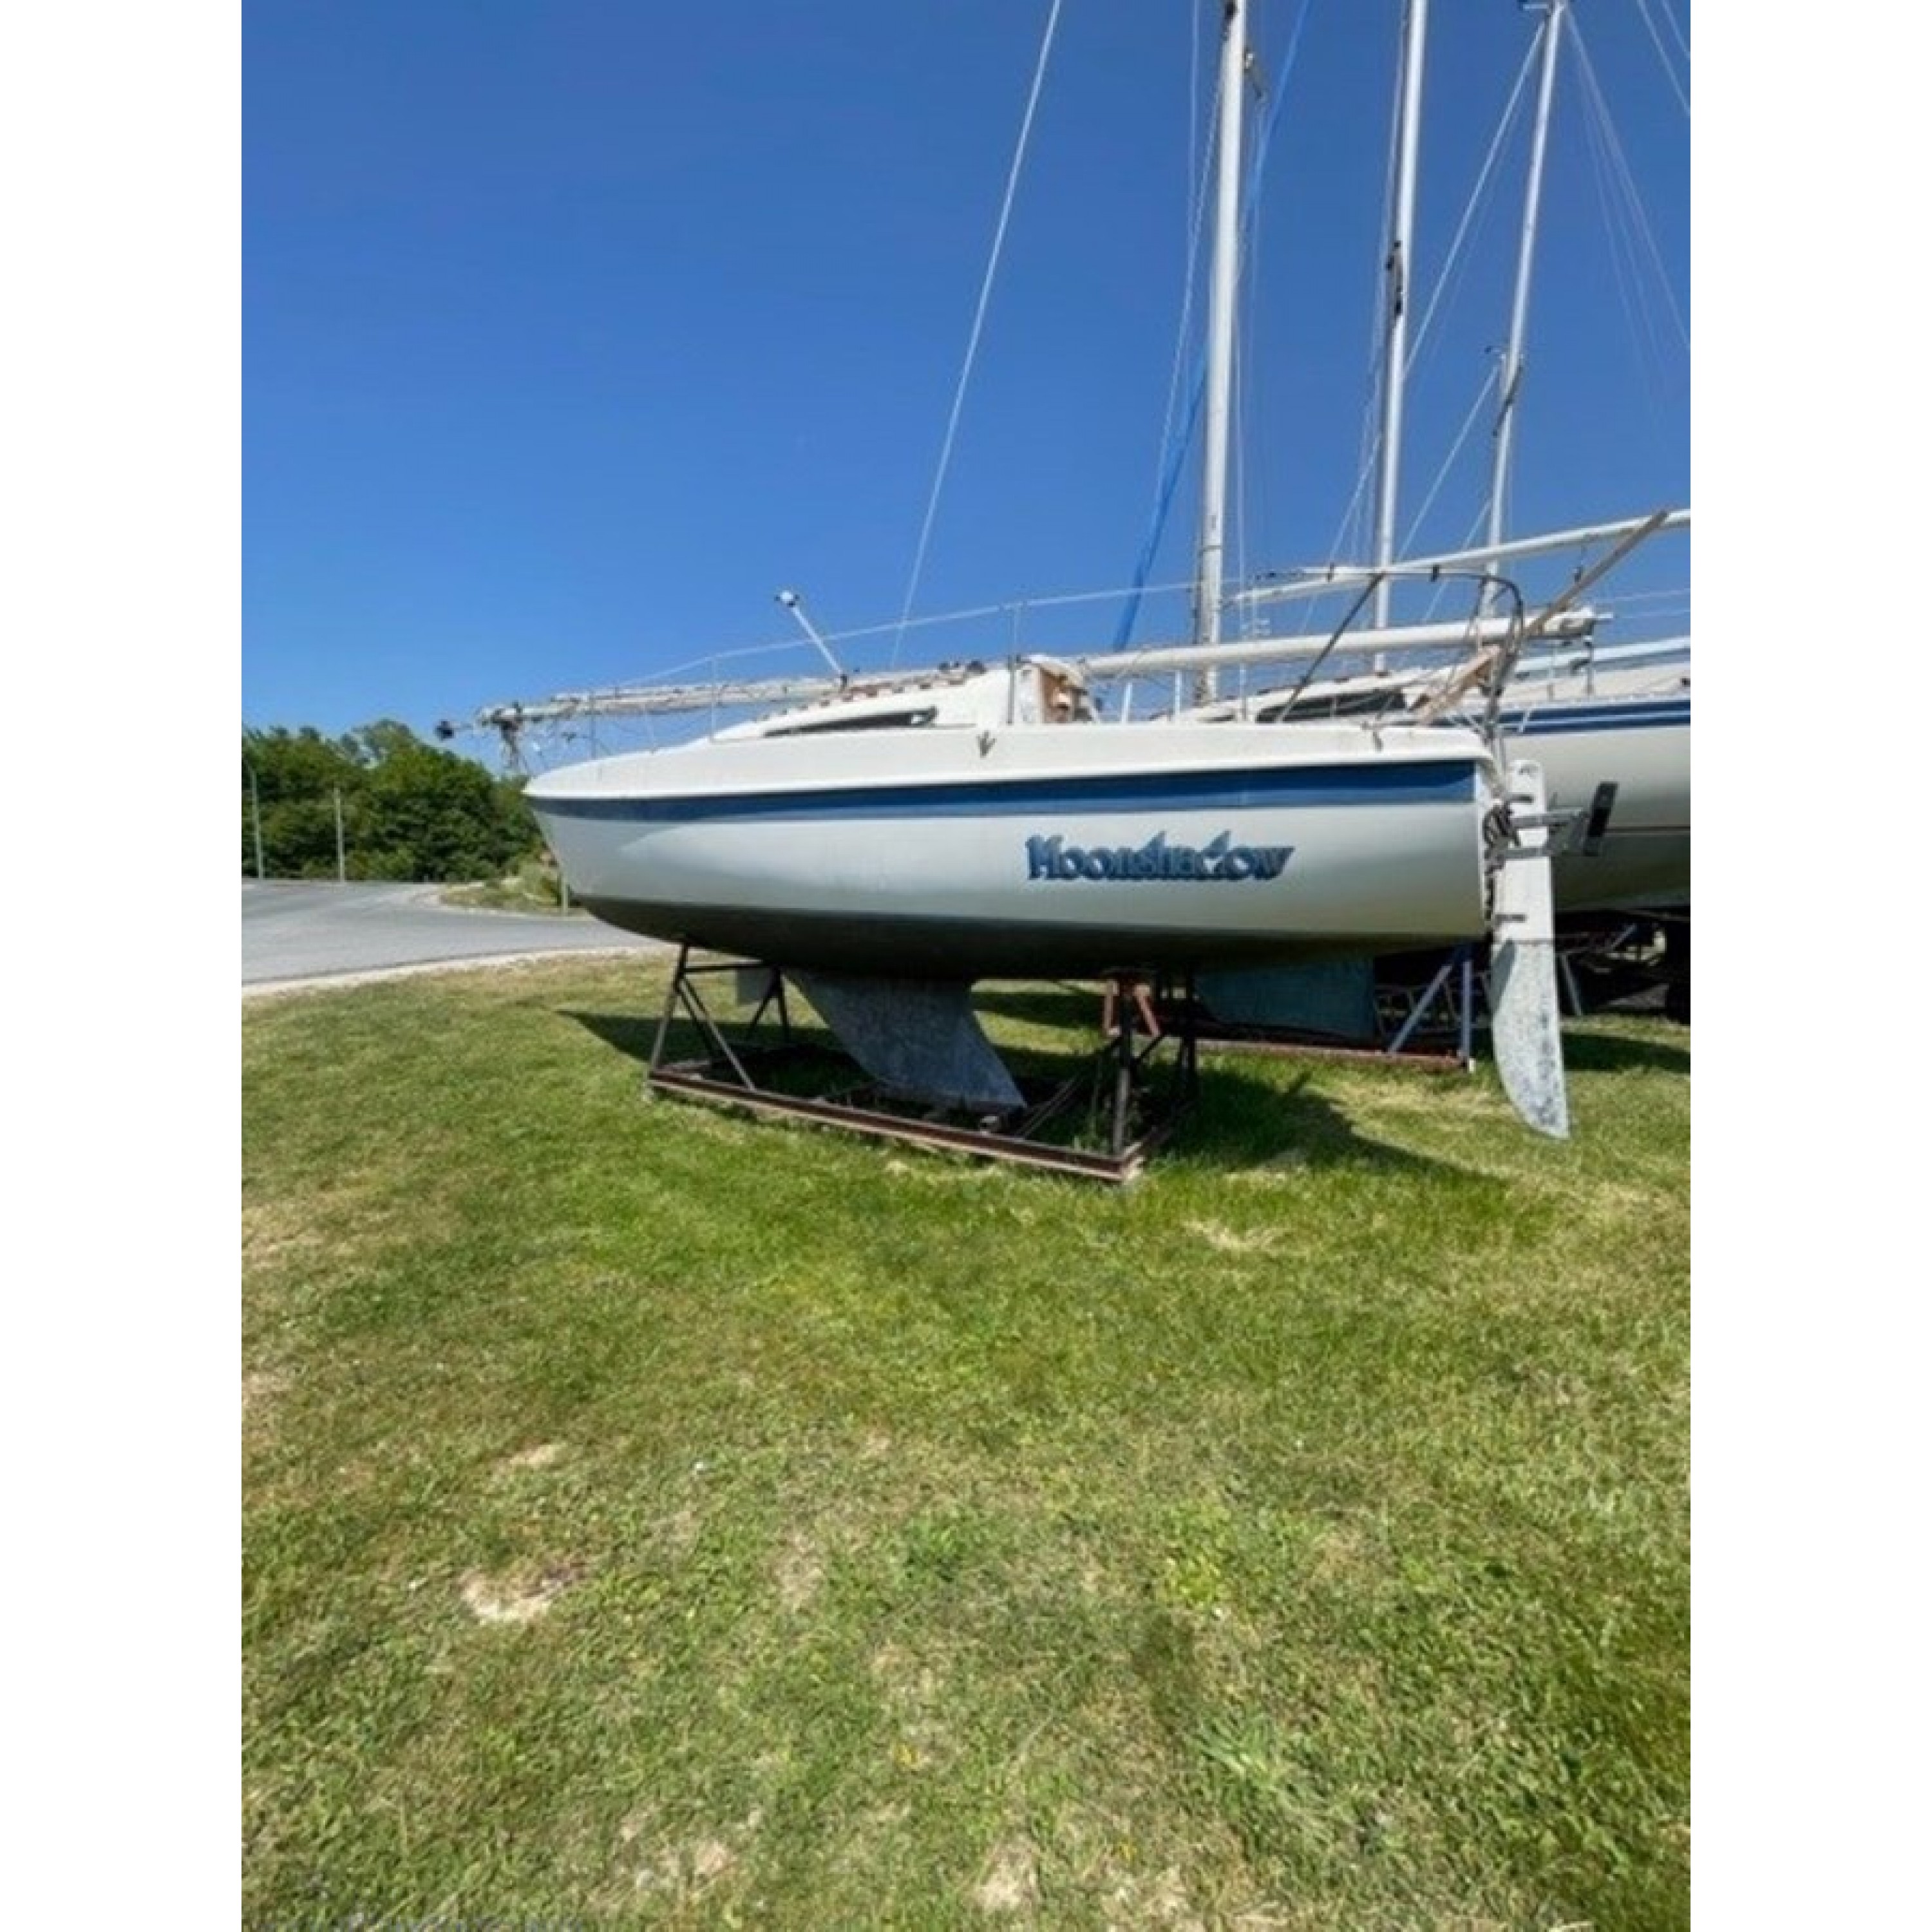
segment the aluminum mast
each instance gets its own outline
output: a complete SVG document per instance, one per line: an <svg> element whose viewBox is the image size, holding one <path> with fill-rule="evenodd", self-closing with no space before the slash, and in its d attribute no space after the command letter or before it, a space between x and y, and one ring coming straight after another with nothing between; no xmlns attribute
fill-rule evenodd
<svg viewBox="0 0 1932 1932"><path fill-rule="evenodd" d="M1222 46L1220 78L1220 117L1216 233L1210 284L1202 502L1196 576L1193 636L1197 646L1210 648L1220 644L1239 213L1240 168L1246 59L1245 17L1247 0L1224 0ZM1213 695L1212 672L1205 674L1206 695Z"/></svg>
<svg viewBox="0 0 1932 1932"><path fill-rule="evenodd" d="M1558 50L1569 0L1547 0L1547 17L1544 24L1538 93L1508 341L1502 369L1486 536L1492 555L1498 553L1502 537L1506 488L1512 454L1516 408L1524 370L1523 346Z"/></svg>
<svg viewBox="0 0 1932 1932"><path fill-rule="evenodd" d="M1391 210L1391 238L1384 265L1387 295L1387 320L1374 562L1386 568L1394 560L1406 348L1408 271L1411 259L1420 128L1423 57L1427 25L1427 0L1408 0L1406 6L1396 172ZM1375 592L1372 622L1378 628L1388 624L1391 586L1385 580Z"/></svg>

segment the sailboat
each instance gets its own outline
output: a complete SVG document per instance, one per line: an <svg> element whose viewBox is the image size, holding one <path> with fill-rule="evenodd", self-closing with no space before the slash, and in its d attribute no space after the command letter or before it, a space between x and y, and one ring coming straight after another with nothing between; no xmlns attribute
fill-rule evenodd
<svg viewBox="0 0 1932 1932"><path fill-rule="evenodd" d="M1544 770L1550 806L1582 820L1583 837L1554 862L1555 910L1574 917L1610 912L1688 908L1690 875L1690 682L1688 638L1671 640L1659 653L1636 652L1607 672L1592 657L1567 668L1552 665L1539 676L1520 662L1501 706L1497 724L1514 754L1536 760ZM1484 557L1491 562L1570 544L1574 536L1505 542L1504 513L1526 363L1525 344L1552 94L1571 0L1546 0L1538 31L1538 84L1507 344L1499 368ZM1688 526L1688 512L1666 522Z"/></svg>
<svg viewBox="0 0 1932 1932"><path fill-rule="evenodd" d="M1495 936L1518 963L1520 1051L1504 1080L1526 1118L1549 1132L1567 1132L1546 917L1523 863L1546 875L1546 820L1534 769L1506 766L1493 736L1469 726L1370 718L1284 728L1254 720L1127 723L1098 715L1088 676L1070 659L1035 654L850 686L686 743L554 769L534 778L526 795L578 902L622 928L760 962L798 982L856 1058L909 1092L977 1106L1018 1099L996 1075L962 1084L955 1072L967 990L978 980L1079 976L1115 980L1414 948ZM1210 374L1192 664L1208 668L1240 650L1220 637L1246 0L1227 0L1222 28L1220 188L1210 317ZM1526 634L1520 617L1496 616L1458 629L1504 668ZM943 1019L914 996L946 990ZM930 1024L930 1052L904 1036Z"/></svg>
<svg viewBox="0 0 1932 1932"><path fill-rule="evenodd" d="M1453 941L1486 933L1486 827L1503 802L1502 780L1489 746L1475 731L1336 724L1286 731L1268 724L1124 725L1096 718L1086 684L1070 662L1034 656L780 714L684 745L559 769L535 778L526 794L578 899L598 916L627 929L794 968L932 979L1180 971Z"/></svg>
<svg viewBox="0 0 1932 1932"><path fill-rule="evenodd" d="M1588 832L1579 853L1556 862L1552 888L1558 914L1688 908L1690 880L1690 679L1687 637L1680 663L1631 667L1603 677L1594 668L1552 676L1540 691L1521 669L1500 722L1509 742L1543 766L1552 804L1588 812ZM1488 514L1488 555L1502 555L1504 508L1522 376L1527 309L1537 236L1546 145L1556 68L1571 0L1549 0L1540 28L1538 93L1508 344L1501 370Z"/></svg>

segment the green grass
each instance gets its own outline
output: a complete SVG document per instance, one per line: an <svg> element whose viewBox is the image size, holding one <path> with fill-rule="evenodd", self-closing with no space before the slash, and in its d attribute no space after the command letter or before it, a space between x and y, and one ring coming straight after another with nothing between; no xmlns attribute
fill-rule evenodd
<svg viewBox="0 0 1932 1932"><path fill-rule="evenodd" d="M1688 1032L1654 1020L1601 1018L1569 1028L1574 1139L1552 1144L1516 1125L1492 1078L1235 1057L1207 1061L1202 1106L1139 1183L1118 1191L646 1097L640 1088L662 968L575 961L253 1003L244 1021L244 1912L251 1924L446 1918L674 1926L1673 1927L1688 1923ZM1009 1043L1080 1045L1098 1001L1014 991L989 999L990 1028Z"/></svg>
<svg viewBox="0 0 1932 1932"><path fill-rule="evenodd" d="M445 903L465 908L555 914L563 908L558 875L554 868L534 860L525 860L512 874L500 879L452 885L445 887L440 896Z"/></svg>

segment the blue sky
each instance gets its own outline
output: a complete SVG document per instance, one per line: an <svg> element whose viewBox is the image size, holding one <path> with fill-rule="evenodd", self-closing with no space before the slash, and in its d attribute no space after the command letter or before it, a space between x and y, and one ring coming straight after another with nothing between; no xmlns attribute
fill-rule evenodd
<svg viewBox="0 0 1932 1932"><path fill-rule="evenodd" d="M795 584L825 629L889 622L901 612L1048 7L1046 0L676 7L587 0L332 5L255 0L242 12L243 718L338 730L386 715L423 729L487 700L645 676L719 650L795 637L772 597ZM914 605L921 614L1127 585L1154 513L1186 274L1189 202L1214 56L1208 7L1066 0ZM1540 530L1690 500L1688 0L1579 8L1600 112L1572 50L1559 79L1510 526ZM1244 298L1236 566L1278 567L1364 548L1349 524L1369 395L1399 5L1291 0L1258 9L1252 34L1280 108ZM1416 280L1427 301L1529 45L1530 20L1508 0L1436 0L1424 108ZM1435 482L1505 332L1527 137L1521 116L1452 287L1416 352L1405 456L1405 526ZM1466 542L1487 486L1487 436L1478 428L1408 548ZM1198 457L1190 456L1154 577L1173 583L1189 573ZM1646 226L1636 232L1593 147L1608 126ZM1060 620L1060 643L1105 643L1118 610L1110 603ZM1688 546L1678 545L1658 580L1688 593Z"/></svg>

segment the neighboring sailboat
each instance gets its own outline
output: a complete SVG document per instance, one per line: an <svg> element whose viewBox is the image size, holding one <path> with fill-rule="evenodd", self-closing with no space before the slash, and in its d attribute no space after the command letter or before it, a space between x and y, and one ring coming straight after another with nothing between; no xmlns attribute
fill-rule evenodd
<svg viewBox="0 0 1932 1932"><path fill-rule="evenodd" d="M1534 760L1544 772L1550 810L1570 824L1552 856L1554 910L1575 921L1604 914L1688 909L1690 886L1690 684L1688 638L1672 641L1668 664L1603 670L1594 651L1555 670L1520 667L1490 716L1509 758ZM1508 339L1498 370L1486 543L1468 552L1396 563L1395 534L1413 247L1413 217L1427 0L1406 0L1388 234L1383 252L1384 301L1372 569L1307 574L1316 589L1357 581L1367 585L1378 628L1389 625L1392 593L1402 580L1472 566L1500 572L1527 556L1629 534L1639 521L1538 538L1505 540L1504 518L1525 368L1527 320L1555 80L1570 0L1547 0L1535 49L1538 79ZM1238 704L1208 703L1188 716L1295 721L1339 716L1442 716L1440 667L1388 669L1386 650L1375 669L1315 683L1310 677L1246 691ZM1308 590L1307 582L1242 592L1246 608ZM1664 520L1670 527L1688 524L1688 511ZM1493 586L1478 607L1494 608Z"/></svg>
<svg viewBox="0 0 1932 1932"><path fill-rule="evenodd" d="M1633 675L1622 682L1578 676L1567 691L1523 692L1504 704L1501 727L1516 755L1537 759L1544 769L1552 806L1592 817L1584 848L1558 858L1554 870L1555 907L1558 914L1688 907L1690 895L1690 679L1688 638L1681 664L1658 682ZM1546 0L1540 47L1538 92L1508 343L1499 376L1486 554L1493 561L1505 554L1504 519L1524 370L1527 318L1556 66L1571 0Z"/></svg>
<svg viewBox="0 0 1932 1932"><path fill-rule="evenodd" d="M1550 811L1569 815L1576 835L1561 840L1553 857L1555 907L1562 916L1672 908L1688 904L1690 870L1690 693L1687 638L1604 648L1594 642L1595 614L1581 613L1570 633L1545 619L1538 649L1525 652L1502 687L1489 720L1510 758L1532 758L1544 770ZM1315 666L1286 682L1278 665L1236 697L1183 714L1201 719L1312 722L1340 716L1469 722L1466 710L1444 704L1442 694L1458 675L1455 667L1414 662L1420 646L1401 628L1372 634L1384 668L1317 679L1312 672L1332 656L1362 658L1365 646L1343 637L1325 640ZM1248 604L1408 578L1436 583L1450 574L1600 543L1621 544L1688 525L1688 510L1516 540L1498 547L1414 560L1387 571L1336 567L1240 594ZM1089 669L1112 669L1134 661L1117 656L1089 661ZM1257 667L1272 647L1257 643L1247 652Z"/></svg>

